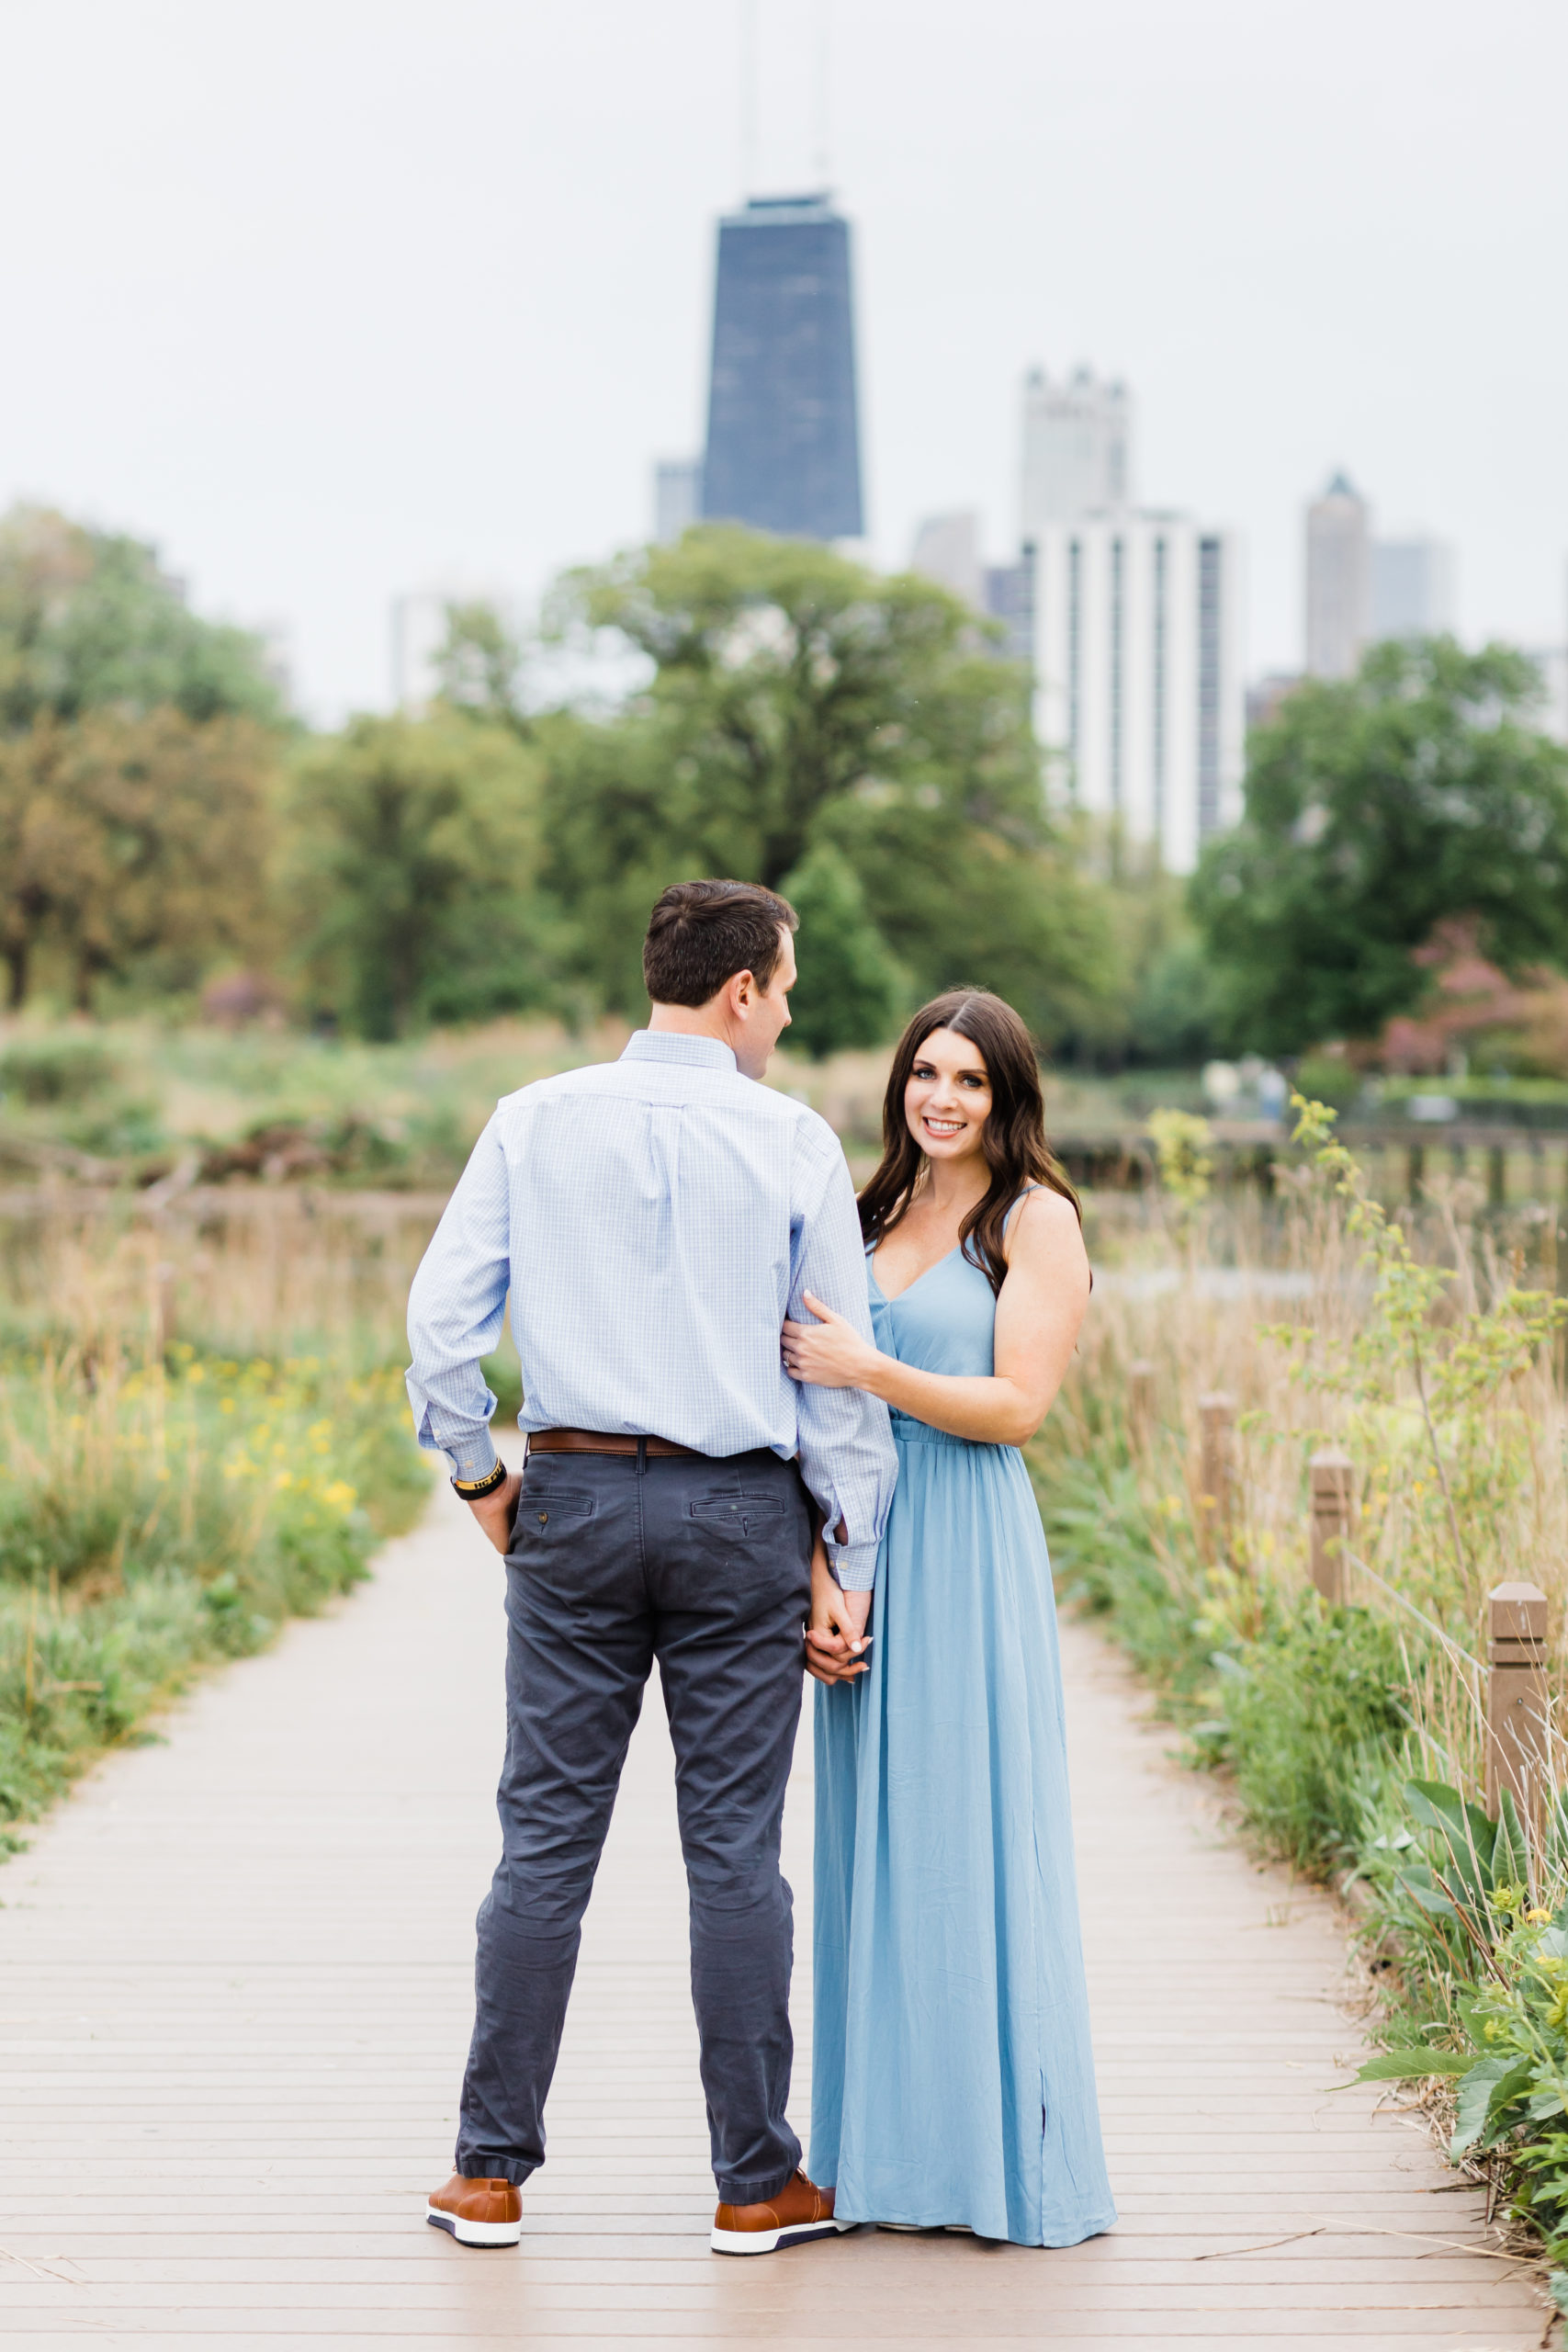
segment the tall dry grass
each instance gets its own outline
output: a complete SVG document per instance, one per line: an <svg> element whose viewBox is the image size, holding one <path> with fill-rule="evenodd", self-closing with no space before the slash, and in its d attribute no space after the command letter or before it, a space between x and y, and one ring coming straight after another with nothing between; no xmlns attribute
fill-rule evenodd
<svg viewBox="0 0 1568 2352"><path fill-rule="evenodd" d="M430 1220L405 1202L363 1214L316 1214L285 1196L257 1211L190 1201L108 1215L96 1205L43 1204L6 1232L0 1254L0 1825L30 1817L105 1746L134 1735L149 1711L201 1663L257 1648L288 1614L315 1609L358 1577L378 1538L409 1522L428 1490L428 1470L412 1447L400 1366L401 1298Z"/></svg>
<svg viewBox="0 0 1568 2352"><path fill-rule="evenodd" d="M168 1195L85 1193L68 1185L38 1192L0 1220L0 1330L85 1332L106 1317L118 1329L144 1326L166 1344L175 1339L235 1354L317 1352L360 1365L389 1362L401 1350L407 1295L412 1272L445 1204L445 1194L354 1193L278 1185L192 1188Z"/></svg>
<svg viewBox="0 0 1568 2352"><path fill-rule="evenodd" d="M1343 1445L1354 1464L1357 1517L1348 1583L1350 1600L1388 1623L1408 1663L1407 1710L1433 1763L1478 1793L1485 1778L1479 1662L1485 1658L1486 1594L1503 1579L1536 1583L1550 1599L1554 1684L1568 1679L1568 1399L1557 1288L1557 1216L1549 1203L1488 1213L1481 1188L1460 1179L1432 1179L1416 1205L1382 1201L1349 1157L1323 1136L1314 1158L1280 1170L1275 1197L1212 1195L1201 1170L1142 1203L1123 1200L1093 1236L1101 1270L1082 1343L1043 1450L1043 1496L1050 1520L1053 1481L1073 1461L1112 1470L1174 1600L1212 1624L1215 1639L1256 1636L1269 1611L1297 1607L1311 1587L1308 1457L1325 1444ZM1218 1559L1208 1535L1213 1503L1202 1491L1200 1400L1222 1391L1237 1405L1230 1540ZM1142 1443L1129 1424L1133 1365L1155 1365L1155 1425Z"/></svg>

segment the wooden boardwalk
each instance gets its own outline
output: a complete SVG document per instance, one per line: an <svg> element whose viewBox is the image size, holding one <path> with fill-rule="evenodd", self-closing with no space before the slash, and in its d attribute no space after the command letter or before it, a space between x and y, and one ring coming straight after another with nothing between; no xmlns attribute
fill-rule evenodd
<svg viewBox="0 0 1568 2352"><path fill-rule="evenodd" d="M522 2250L470 2255L422 2223L422 2193L446 2172L468 2012L471 1919L496 1849L490 1793L501 1745L499 1566L443 1492L422 1532L387 1548L371 1588L205 1686L169 1720L167 1742L112 1759L1 1875L0 2330L7 2346L306 2347L419 2342L582 2352L625 2345L968 2347L1046 2341L1058 2352L1355 2344L1360 2351L1538 2346L1546 2323L1522 2270L1479 2254L1479 2211L1408 2118L1376 2114L1370 2091L1330 2093L1359 2038L1342 2011L1344 1951L1327 1906L1253 1867L1215 1828L1200 1785L1168 1766L1118 1664L1082 1629L1066 1631L1090 1987L1119 2230L1060 2254L867 2232L751 2264L713 2258L705 2247L713 2194L695 2063L666 1740L656 1692L638 1733L593 1908L550 2116L551 2163L527 2191ZM787 1836L803 1960L809 1955L809 1749L804 1747ZM808 2045L803 2030L796 2113L805 2113ZM809 1970L800 1967L798 2016L809 2021Z"/></svg>

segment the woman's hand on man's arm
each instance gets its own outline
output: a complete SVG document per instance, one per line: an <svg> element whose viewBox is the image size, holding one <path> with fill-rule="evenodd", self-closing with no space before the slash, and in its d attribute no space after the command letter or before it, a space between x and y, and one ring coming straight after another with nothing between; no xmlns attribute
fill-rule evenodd
<svg viewBox="0 0 1568 2352"><path fill-rule="evenodd" d="M929 1373L880 1353L849 1324L806 1293L806 1306L821 1319L812 1324L785 1321L782 1340L785 1368L799 1381L827 1387L859 1387L921 1422L972 1442L1021 1445L1045 1418L1071 1359L1089 1295L1089 1268L1076 1215L1066 1197L1044 1188L1025 1198L1009 1230L1007 1275L997 1303L992 1372L988 1376Z"/></svg>
<svg viewBox="0 0 1568 2352"><path fill-rule="evenodd" d="M878 1368L886 1362L873 1341L865 1340L848 1318L836 1313L808 1291L803 1294L804 1304L815 1320L809 1323L785 1319L781 1342L785 1369L793 1379L829 1388L856 1388L874 1395Z"/></svg>

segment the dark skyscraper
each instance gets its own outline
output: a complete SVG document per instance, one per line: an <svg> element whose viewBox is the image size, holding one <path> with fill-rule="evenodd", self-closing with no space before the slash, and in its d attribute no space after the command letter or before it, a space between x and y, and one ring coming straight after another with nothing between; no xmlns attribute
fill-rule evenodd
<svg viewBox="0 0 1568 2352"><path fill-rule="evenodd" d="M701 504L705 518L732 520L780 534L827 540L863 533L849 226L823 196L758 199L720 222L707 435Z"/></svg>

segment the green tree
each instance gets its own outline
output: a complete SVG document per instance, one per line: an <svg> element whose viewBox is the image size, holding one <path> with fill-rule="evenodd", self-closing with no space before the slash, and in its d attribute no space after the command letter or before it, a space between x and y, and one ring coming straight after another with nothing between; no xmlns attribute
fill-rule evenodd
<svg viewBox="0 0 1568 2352"><path fill-rule="evenodd" d="M1200 939L1190 926L1185 926L1156 950L1136 978L1127 1016L1126 1051L1128 1060L1159 1069L1199 1065L1214 1055L1217 1038L1213 977Z"/></svg>
<svg viewBox="0 0 1568 2352"><path fill-rule="evenodd" d="M337 737L312 746L299 763L288 816L281 888L297 911L304 963L319 1001L371 1040L389 1038L424 1019L465 1020L554 1001L563 925L534 881L541 860L537 760L506 729L439 710L425 721L361 718Z"/></svg>
<svg viewBox="0 0 1568 2352"><path fill-rule="evenodd" d="M1499 645L1468 655L1450 639L1375 647L1353 682L1303 684L1250 742L1244 821L1206 851L1192 890L1230 1043L1265 1052L1295 1051L1317 1040L1374 1035L1390 1016L1415 1008L1429 981L1412 956L1446 919L1471 917L1485 952L1507 971L1568 956L1568 753L1527 724L1540 684L1527 658Z"/></svg>
<svg viewBox="0 0 1568 2352"><path fill-rule="evenodd" d="M260 937L273 747L267 737L285 715L257 640L194 616L150 548L128 537L92 531L48 509L19 507L0 522L0 942L11 1005L26 1001L39 962L65 968L73 1002L86 1010L100 978L161 974L164 986L189 986L207 956L255 945Z"/></svg>
<svg viewBox="0 0 1568 2352"><path fill-rule="evenodd" d="M245 954L264 937L267 797L274 763L273 741L250 720L225 718L198 723L166 706L141 718L117 710L93 711L73 726L47 718L0 745L0 947L8 967L10 1004L24 1002L39 951L64 963L75 1008L89 1012L101 978L128 979L152 966L166 986L188 986L215 953Z"/></svg>
<svg viewBox="0 0 1568 2352"><path fill-rule="evenodd" d="M522 702L524 648L512 628L493 605L481 600L450 602L446 608L446 634L434 661L441 698L460 713L509 726L522 736L529 731Z"/></svg>
<svg viewBox="0 0 1568 2352"><path fill-rule="evenodd" d="M792 1021L786 1042L818 1059L846 1048L878 1044L897 1027L908 985L868 913L863 891L852 868L830 844L823 841L784 882L784 892L801 918L797 949L799 980L791 999Z"/></svg>
<svg viewBox="0 0 1568 2352"><path fill-rule="evenodd" d="M1070 1041L1084 1060L1101 1066L1140 1065L1170 1068L1201 1062L1215 1051L1213 989L1201 941L1187 904L1187 882L1165 871L1152 845L1127 843L1082 820L1082 849L1093 870L1108 874L1107 895L1114 941L1115 987L1092 1008L1093 1022Z"/></svg>
<svg viewBox="0 0 1568 2352"><path fill-rule="evenodd" d="M613 719L597 723L560 714L538 727L546 761L549 876L579 922L584 974L609 1002L631 1010L642 994L635 948L649 900L670 880L698 872L729 874L779 888L825 843L852 869L885 946L921 990L974 979L1006 992L1047 1037L1072 1024L1107 985L1111 940L1101 897L1084 884L1047 821L1025 673L987 653L972 613L934 584L913 576L882 578L818 545L707 526L673 546L639 550L600 571L569 575L557 596L556 623L614 629L649 662L649 682Z"/></svg>
<svg viewBox="0 0 1568 2352"><path fill-rule="evenodd" d="M154 548L130 537L93 531L45 508L17 507L0 524L0 730L14 732L49 717L71 720L100 707L139 716L169 706L196 722L240 715L274 727L284 719L282 700L259 640L242 630L208 622L187 609L180 585L161 570Z"/></svg>
<svg viewBox="0 0 1568 2352"><path fill-rule="evenodd" d="M90 847L77 812L68 806L58 786L62 729L47 726L8 741L0 736L0 952L6 967L7 1009L19 1010L29 999L39 948L47 943L62 891Z"/></svg>

